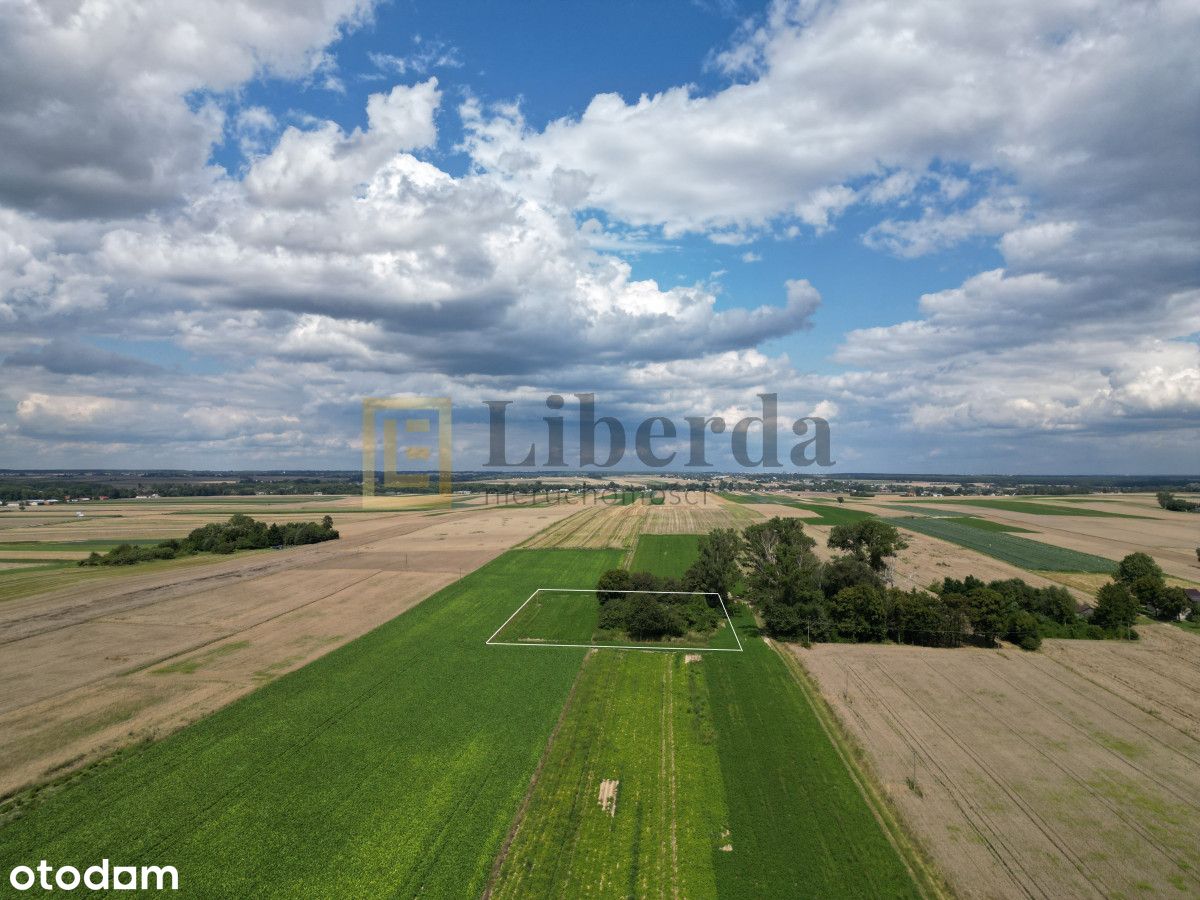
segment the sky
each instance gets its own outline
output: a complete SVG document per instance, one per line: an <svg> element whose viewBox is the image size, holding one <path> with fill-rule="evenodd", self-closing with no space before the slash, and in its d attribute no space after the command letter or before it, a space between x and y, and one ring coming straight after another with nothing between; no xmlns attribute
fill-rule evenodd
<svg viewBox="0 0 1200 900"><path fill-rule="evenodd" d="M655 451L687 457L687 417L723 417L729 430L707 436L714 468L735 468L728 432L776 394L784 471L840 472L1195 474L1200 468L1200 10L1194 2L745 2L437 2L345 0L13 3L0 5L0 468L356 469L362 460L362 398L408 395L452 398L454 467L482 469L489 453L487 400L508 400L512 460L534 442L539 467L548 461L546 416L564 416L567 468L578 468L578 393L594 394L597 414L618 418L629 434L622 466L637 469L633 431L656 415L677 428ZM791 466L792 422L810 416L829 422L832 468Z"/></svg>

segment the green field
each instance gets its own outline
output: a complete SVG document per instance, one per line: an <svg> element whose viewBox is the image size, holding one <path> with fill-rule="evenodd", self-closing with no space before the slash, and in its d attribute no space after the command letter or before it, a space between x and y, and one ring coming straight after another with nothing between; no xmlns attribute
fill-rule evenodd
<svg viewBox="0 0 1200 900"><path fill-rule="evenodd" d="M522 599L544 585L589 587L623 555L617 550L512 550L377 629L158 743L133 748L50 792L23 794L0 804L0 860L117 860L177 866L185 896L391 896L478 897L491 886L497 896L851 897L920 895L910 872L921 868L831 731L805 678L762 640L744 608L737 612L745 653L654 653L601 649L486 646L485 639ZM549 632L579 623L546 605L532 617L530 627ZM617 780L615 813L600 806L600 784ZM661 566L679 565L673 553L662 553Z"/></svg>
<svg viewBox="0 0 1200 900"><path fill-rule="evenodd" d="M922 502L950 505L964 505L1024 513L1054 516L1110 517L1140 519L1148 517L1122 513L1117 513L1070 506L1063 506L1045 501L994 499L983 498L958 500L933 499Z"/></svg>
<svg viewBox="0 0 1200 900"><path fill-rule="evenodd" d="M946 521L960 524L964 526L987 532L1024 533L1035 533L1031 530L1004 523L970 516L949 517Z"/></svg>
<svg viewBox="0 0 1200 900"><path fill-rule="evenodd" d="M960 511L943 508L902 504L887 504L887 510L901 510L911 513L925 516L942 517L959 517L963 515Z"/></svg>
<svg viewBox="0 0 1200 900"><path fill-rule="evenodd" d="M717 897L713 859L728 839L720 768L713 739L703 669L710 661L685 663L685 655L600 651L588 658L510 846L503 857L492 896L500 898L610 896L650 897L670 885L683 897ZM615 805L602 809L599 799L603 781L616 780Z"/></svg>
<svg viewBox="0 0 1200 900"><path fill-rule="evenodd" d="M953 518L912 517L889 520L894 524L906 529L945 540L1029 570L1108 573L1116 570L1116 563L1106 558L982 528L965 524Z"/></svg>
<svg viewBox="0 0 1200 900"><path fill-rule="evenodd" d="M898 828L878 797L870 803L819 719L817 701L799 679L808 677L790 668L760 637L748 614L740 606L736 614L745 653L708 654L689 662L686 655L597 650L589 656L524 809L513 824L511 844L498 863L494 897L666 896L693 897L913 897L922 895L889 835ZM600 786L607 779L618 781L615 816L599 806Z"/></svg>
<svg viewBox="0 0 1200 900"><path fill-rule="evenodd" d="M719 896L738 898L788 897L913 897L921 894L820 722L813 704L793 670L757 636L753 622L743 613L736 620L746 652L704 661L729 818L731 852L717 855L716 870Z"/></svg>
<svg viewBox="0 0 1200 900"><path fill-rule="evenodd" d="M638 539L632 561L628 568L632 571L646 571L673 578L681 577L698 557L699 535L691 534L664 535L642 534Z"/></svg>
<svg viewBox="0 0 1200 900"><path fill-rule="evenodd" d="M45 551L92 552L90 551L106 552L121 544L127 544L135 546L154 546L166 538L134 538L136 539L118 540L41 541L28 541L0 542L0 554L9 551L27 551L32 550Z"/></svg>
<svg viewBox="0 0 1200 900"><path fill-rule="evenodd" d="M829 526L853 523L865 519L874 517L875 513L857 509L847 508L839 504L797 501L784 498L728 493L720 493L721 497L736 503L751 504L775 504L791 507L819 514L817 518L806 518L802 520L805 524Z"/></svg>
<svg viewBox="0 0 1200 900"><path fill-rule="evenodd" d="M737 649L737 639L725 621L711 634L692 634L677 638L649 641L638 641L625 634L598 630L599 602L594 592L570 592L547 589L534 594L506 623L503 615L497 618L498 632L491 637L492 643L551 644L568 644L586 646L643 646L648 649L675 650Z"/></svg>
<svg viewBox="0 0 1200 900"><path fill-rule="evenodd" d="M511 599L549 581L593 585L601 572L620 563L619 551L511 551L392 621L159 743L127 756L59 793L0 831L0 860L135 860L176 865L184 888L227 896L479 896L494 860L586 651L486 647L484 641Z"/></svg>

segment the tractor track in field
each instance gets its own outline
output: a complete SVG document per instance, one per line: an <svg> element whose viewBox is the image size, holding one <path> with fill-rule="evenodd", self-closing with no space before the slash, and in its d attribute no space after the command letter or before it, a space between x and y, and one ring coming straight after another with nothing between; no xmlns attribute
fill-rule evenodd
<svg viewBox="0 0 1200 900"><path fill-rule="evenodd" d="M1102 885L1098 883L1094 875L1077 855L1048 823L988 765L984 758L948 728L912 693L883 668L877 665L877 669L887 681L891 682L897 691L926 716L950 742L954 744L1021 813L1076 871L1092 889L1097 897L1105 897L1106 893Z"/></svg>
<svg viewBox="0 0 1200 900"><path fill-rule="evenodd" d="M1168 743L1128 717L1115 710L1109 709L1107 713L1141 734L1165 750L1182 758L1195 765L1200 766L1200 756L1193 756ZM1134 707L1151 717L1158 723L1173 730L1192 741L1196 741L1196 736L1192 735L1170 722L1156 716L1139 706ZM1068 682L1047 667L1034 663L1033 666L1039 673L1052 680L1067 690L1072 689ZM1111 695L1127 701L1124 697L1111 691L1105 691ZM1082 679L1086 680L1082 674L1067 668ZM1062 666L1059 662L1051 660L1052 664ZM1102 687L1094 682L1088 681L1095 686Z"/></svg>
<svg viewBox="0 0 1200 900"><path fill-rule="evenodd" d="M933 772L936 780L998 864L1025 896L1032 898L1041 897L1051 900L1052 896L1040 887L1036 878L1021 866L1020 858L1006 842L1001 831L979 805L973 802L960 787L917 732L892 711L891 707L859 672L844 663L838 663L848 679L852 678L859 691L876 709L884 720L904 744L915 752L919 751L926 769ZM865 731L869 727L851 703L846 707L857 718Z"/></svg>
<svg viewBox="0 0 1200 900"><path fill-rule="evenodd" d="M1100 681L1068 662L1052 657L1047 657L1054 663L1085 680L1094 686L1127 702L1139 709L1147 711L1151 708L1144 704L1151 699L1156 703L1197 727L1198 733L1192 734L1178 729L1193 740L1200 740L1200 717L1174 704L1160 696L1150 698L1144 691L1134 684L1112 672L1105 672L1106 677L1127 689L1128 693L1123 693Z"/></svg>
<svg viewBox="0 0 1200 900"><path fill-rule="evenodd" d="M1099 792L1090 784L1025 735L1023 730L1013 725L1008 719L989 707L954 681L927 664L927 667L934 676L939 677L1002 725L1021 743L1050 764L1057 771L1071 781L1081 790L1108 810L1112 815L1144 840L1148 846L1182 871L1188 871L1190 864L1177 858L1173 853L1156 840L1152 834L1135 819L1125 813L1122 808ZM1055 714L1057 718L1101 748L1101 750L1143 775L1185 805L1194 810L1195 805L1133 762L1110 748L1101 745L1072 723ZM1200 876L1189 873L1190 879L1200 886ZM1029 699L1029 693L1017 690ZM994 668L988 670L995 674Z"/></svg>

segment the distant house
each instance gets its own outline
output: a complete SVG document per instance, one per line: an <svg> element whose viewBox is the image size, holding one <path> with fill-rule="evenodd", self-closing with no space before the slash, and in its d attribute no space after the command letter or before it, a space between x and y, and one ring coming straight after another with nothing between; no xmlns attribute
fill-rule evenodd
<svg viewBox="0 0 1200 900"><path fill-rule="evenodd" d="M1188 599L1194 604L1200 604L1200 589L1192 588L1185 588L1184 592Z"/></svg>

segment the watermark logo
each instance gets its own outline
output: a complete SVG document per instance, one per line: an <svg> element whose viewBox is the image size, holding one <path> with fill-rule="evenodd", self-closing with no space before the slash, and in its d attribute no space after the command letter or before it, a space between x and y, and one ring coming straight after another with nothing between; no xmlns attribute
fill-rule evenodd
<svg viewBox="0 0 1200 900"><path fill-rule="evenodd" d="M395 508L398 496L434 493L448 503L452 490L452 404L448 397L395 396L363 399L362 443L363 453L363 503L366 508ZM431 465L436 467L437 480L434 488ZM382 461L376 451L382 443ZM377 493L377 482L382 489Z"/></svg>
<svg viewBox="0 0 1200 900"><path fill-rule="evenodd" d="M36 887L44 891L60 890L71 891L81 887L90 891L134 891L163 890L178 891L179 876L174 866L112 866L107 858L81 871L72 865L60 866L56 868L43 859L34 867L27 865L17 865L9 872L9 885L18 892L25 892Z"/></svg>
<svg viewBox="0 0 1200 900"><path fill-rule="evenodd" d="M570 402L562 394L548 394L542 416L545 438L510 447L510 413L514 400L486 400L487 457L478 464L482 470L611 469L626 461L654 471L673 467L685 472L717 468L709 454L718 441L724 441L736 469L765 469L833 465L829 422L810 415L790 422L790 430L795 439L787 448L781 442L778 394L757 393L758 413L730 423L723 416L684 416L680 422L665 415L650 415L631 427L611 415L598 415L594 393L574 393ZM366 508L402 508L413 503L417 494L429 501L431 494L449 504L452 493L451 399L444 397L395 396L363 399L363 500ZM568 453L568 434L574 439Z"/></svg>

